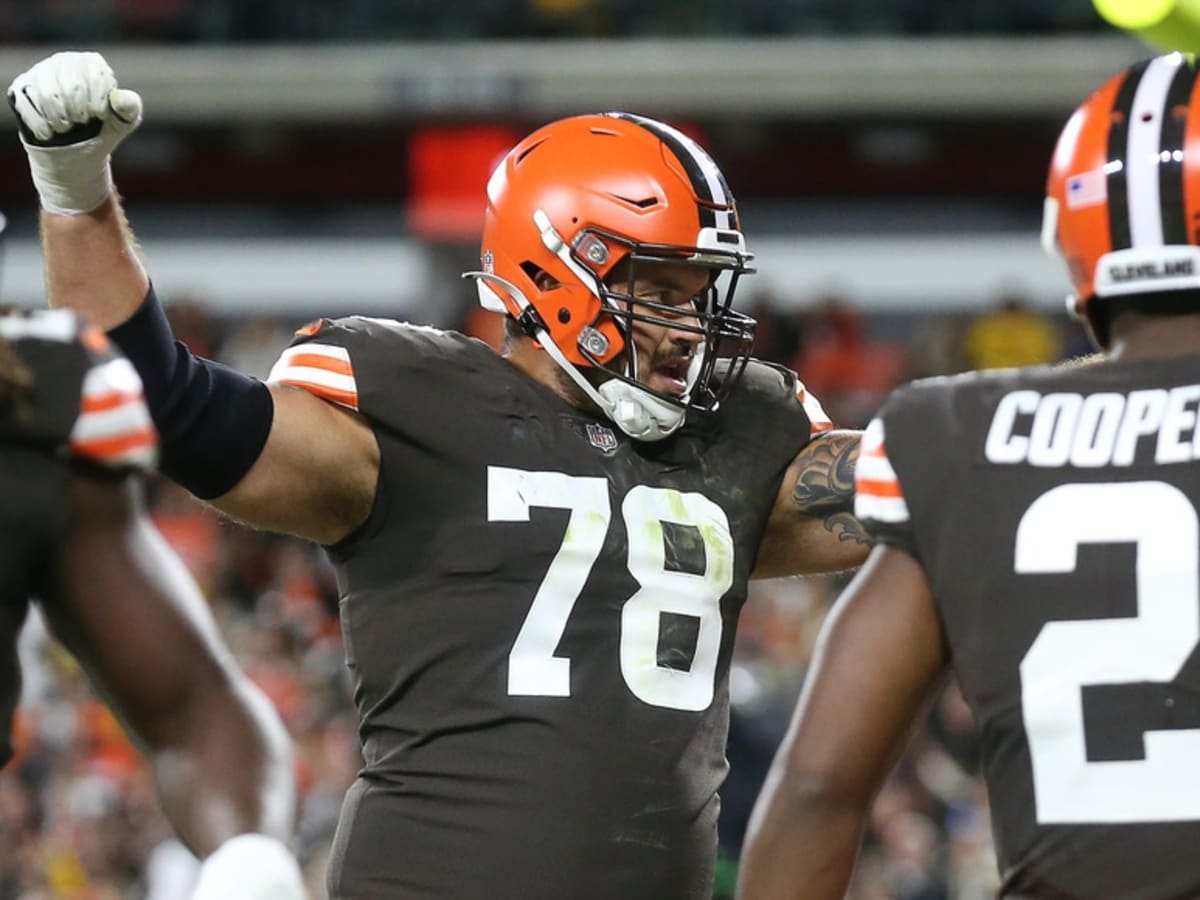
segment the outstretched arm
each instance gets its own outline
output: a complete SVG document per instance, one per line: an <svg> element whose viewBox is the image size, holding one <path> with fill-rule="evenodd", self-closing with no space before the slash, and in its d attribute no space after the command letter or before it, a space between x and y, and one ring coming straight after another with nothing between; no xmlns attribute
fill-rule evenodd
<svg viewBox="0 0 1200 900"><path fill-rule="evenodd" d="M844 570L861 565L870 549L871 539L853 515L855 469L861 436L858 431L836 430L824 433L810 441L798 454L785 474L757 559L753 577L764 578Z"/></svg>
<svg viewBox="0 0 1200 900"><path fill-rule="evenodd" d="M142 512L133 478L79 471L72 475L70 525L53 570L39 593L52 629L80 662L148 756L153 767L163 807L182 840L202 857L236 835L256 831L285 841L292 834L295 806L290 744L281 722L262 694L237 670L193 581Z"/></svg>
<svg viewBox="0 0 1200 900"><path fill-rule="evenodd" d="M845 896L872 800L906 744L912 728L948 665L942 628L925 575L918 563L903 551L880 546L836 604L825 624L793 723L775 759L752 817L739 880L738 897L742 900L831 900Z"/></svg>

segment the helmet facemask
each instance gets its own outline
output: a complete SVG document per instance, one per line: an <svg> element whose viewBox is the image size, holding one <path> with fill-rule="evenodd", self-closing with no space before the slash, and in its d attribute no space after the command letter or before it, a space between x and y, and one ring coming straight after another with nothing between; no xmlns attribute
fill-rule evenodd
<svg viewBox="0 0 1200 900"><path fill-rule="evenodd" d="M583 258L589 253L600 254L596 247L617 248L620 260L606 279L591 273L589 287L602 301L601 317L610 317L622 335L624 346L616 356L607 353L608 340L596 328L585 328L577 341L579 353L594 369L686 412L714 412L739 377L752 351L755 320L731 308L740 276L753 270L747 267L748 254L637 243L613 234L593 229L580 233L571 254L581 267L588 268ZM691 354L685 376L685 389L680 395L656 390L647 383L649 372L644 369L652 360L640 360L634 330L637 323L694 334L700 338ZM695 267L709 275L708 285L695 298L692 309L659 302L631 293L646 265L662 264ZM721 378L715 377L719 360L729 361Z"/></svg>

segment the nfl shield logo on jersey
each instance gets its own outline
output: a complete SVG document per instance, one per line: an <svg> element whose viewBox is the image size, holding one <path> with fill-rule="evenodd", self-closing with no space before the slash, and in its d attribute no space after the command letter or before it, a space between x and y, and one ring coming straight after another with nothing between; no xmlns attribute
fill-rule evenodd
<svg viewBox="0 0 1200 900"><path fill-rule="evenodd" d="M593 446L607 453L616 450L618 446L615 434L610 428L596 423L587 423L586 428L589 441Z"/></svg>

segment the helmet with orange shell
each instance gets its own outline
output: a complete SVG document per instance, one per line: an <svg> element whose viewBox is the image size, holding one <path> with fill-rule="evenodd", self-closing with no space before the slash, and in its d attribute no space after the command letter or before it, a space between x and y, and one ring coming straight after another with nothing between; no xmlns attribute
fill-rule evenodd
<svg viewBox="0 0 1200 900"><path fill-rule="evenodd" d="M739 276L752 271L732 195L717 165L697 143L672 126L623 112L558 119L528 136L507 154L490 176L481 250L482 271L466 274L476 278L482 306L509 315L624 432L640 440L658 440L678 429L689 410L714 410L743 368L752 348L754 321L730 307ZM689 361L685 391L677 396L658 392L637 380L637 350L630 331L638 320L692 331L703 337ZM633 286L639 265L655 261L702 267L710 273L709 286L682 318L678 310L614 289L617 284ZM718 358L729 361L723 377L714 378ZM587 369L603 370L605 380L584 377Z"/></svg>
<svg viewBox="0 0 1200 900"><path fill-rule="evenodd" d="M1062 130L1051 162L1047 183L1042 235L1044 249L1065 258L1074 288L1067 307L1087 322L1101 348L1109 344L1107 307L1117 298L1131 301L1168 300L1179 291L1200 289L1200 101L1193 102L1197 86L1197 68L1191 56L1175 53L1137 63L1103 85L1078 107Z"/></svg>

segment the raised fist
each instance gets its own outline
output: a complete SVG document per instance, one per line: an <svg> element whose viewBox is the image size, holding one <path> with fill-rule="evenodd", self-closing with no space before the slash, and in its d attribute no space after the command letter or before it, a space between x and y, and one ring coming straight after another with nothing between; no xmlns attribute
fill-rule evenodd
<svg viewBox="0 0 1200 900"><path fill-rule="evenodd" d="M116 146L142 122L142 101L137 93L119 88L111 67L99 53L70 51L53 54L16 77L8 88L8 101L17 119L20 135L30 160L31 174L44 208L53 213L79 216L103 204L112 192L110 157Z"/></svg>

